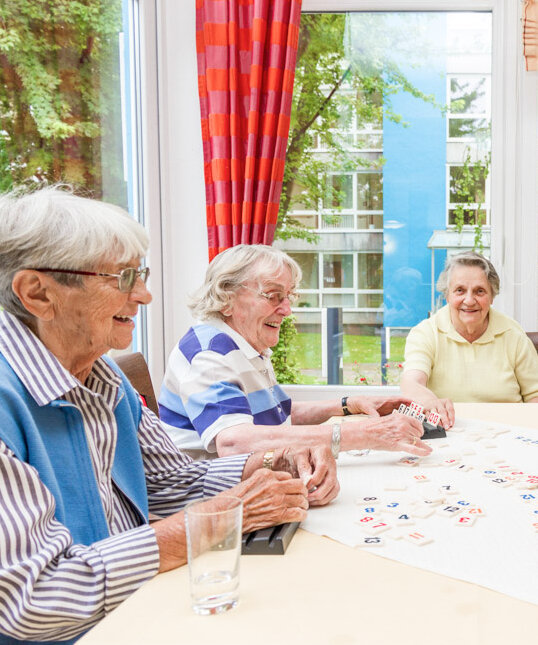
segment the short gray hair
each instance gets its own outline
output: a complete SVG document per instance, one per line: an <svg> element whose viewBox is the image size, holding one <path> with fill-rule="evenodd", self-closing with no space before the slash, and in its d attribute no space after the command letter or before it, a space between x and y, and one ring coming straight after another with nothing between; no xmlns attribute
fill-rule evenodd
<svg viewBox="0 0 538 645"><path fill-rule="evenodd" d="M193 294L189 306L195 319L204 320L216 316L222 317L222 311L229 306L236 291L248 281L254 279L260 282L268 277L276 275L286 268L290 270L293 289L297 288L301 280L302 273L298 264L284 252L272 247L264 245L251 245L241 244L225 250L215 257L208 267L203 285Z"/></svg>
<svg viewBox="0 0 538 645"><path fill-rule="evenodd" d="M450 276L452 269L456 266L477 266L483 270L492 290L493 297L499 294L500 288L500 279L491 261L481 254L474 251L466 251L447 257L444 269L439 276L436 287L438 292L442 293L446 299L448 294L448 290L450 282Z"/></svg>
<svg viewBox="0 0 538 645"><path fill-rule="evenodd" d="M114 205L75 195L71 187L64 185L55 185L33 190L22 188L0 195L0 306L24 321L32 318L12 290L12 279L19 270L31 268L52 268L82 270L95 270L105 261L122 263L145 256L148 246L148 237L144 228L122 209ZM52 274L59 283L75 286L83 284L83 276L56 273Z"/></svg>

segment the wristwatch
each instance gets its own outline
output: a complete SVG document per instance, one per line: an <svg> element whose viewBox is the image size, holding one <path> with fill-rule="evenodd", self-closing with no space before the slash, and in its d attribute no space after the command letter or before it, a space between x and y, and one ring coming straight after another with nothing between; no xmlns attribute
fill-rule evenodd
<svg viewBox="0 0 538 645"><path fill-rule="evenodd" d="M348 408L347 405L348 396L344 396L341 400L341 404L344 417L352 414Z"/></svg>

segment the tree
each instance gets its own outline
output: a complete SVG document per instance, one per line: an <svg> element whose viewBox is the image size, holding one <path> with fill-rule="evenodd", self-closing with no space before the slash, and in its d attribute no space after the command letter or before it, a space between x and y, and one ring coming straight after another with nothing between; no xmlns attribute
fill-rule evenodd
<svg viewBox="0 0 538 645"><path fill-rule="evenodd" d="M118 175L109 179L122 183L121 168L103 168L102 145L117 145L118 132L106 131L104 124L119 107L118 33L122 30L121 0L3 0L0 6L0 189L5 190L24 181L49 182L65 181L94 190L94 196L100 197L103 171Z"/></svg>
<svg viewBox="0 0 538 645"><path fill-rule="evenodd" d="M296 348L294 344L294 339L297 334L297 330L295 326L295 316L288 316L282 320L278 344L273 349L271 359L275 373L276 378L278 383L293 384L300 382L300 373L297 365Z"/></svg>
<svg viewBox="0 0 538 645"><path fill-rule="evenodd" d="M402 90L435 105L434 98L423 94L407 80L395 61L386 56L369 56L368 61L351 53L348 19L346 14L327 14L304 14L302 18L297 59L292 112L279 216L279 222L275 237L285 240L294 237L316 242L316 236L289 213L298 203L317 212L320 201L325 200L337 205L341 197L337 186L328 185L324 178L328 168L328 164L313 152L315 139L330 153L330 171L348 171L362 168L380 168L383 163L382 157L375 162L362 157L357 149L346 145L345 134L346 126L354 111L359 125L381 124L384 117L404 125L401 116L391 111L390 96ZM372 47L390 49L390 43L377 42ZM364 33L368 33L369 26L367 17L363 27ZM409 26L407 25L402 37L409 39ZM371 20L385 19L377 17Z"/></svg>

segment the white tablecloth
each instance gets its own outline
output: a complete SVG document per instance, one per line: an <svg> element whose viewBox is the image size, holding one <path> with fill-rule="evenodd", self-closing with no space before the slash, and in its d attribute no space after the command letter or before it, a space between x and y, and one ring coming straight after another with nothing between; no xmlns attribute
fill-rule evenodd
<svg viewBox="0 0 538 645"><path fill-rule="evenodd" d="M328 507L311 509L302 529L332 538L350 546L357 546L369 534L359 520L370 513L366 508L374 508L375 517L394 527L378 535L384 543L374 546L360 546L378 555L431 571L484 586L526 601L538 604L538 531L534 525L538 520L538 489L521 488L522 482L514 481L507 487L493 480L502 478L508 472L522 472L528 475L538 475L538 433L531 429L458 418L455 425L465 429L461 432L449 432L447 438L432 440L433 453L415 466L398 465L404 453L373 452L359 457L343 453L339 459L338 472L341 488L340 496ZM437 496L446 496L442 507L468 501L470 506L482 508L486 513L471 526L457 525L457 517L441 516L437 510L428 518L413 517L414 505ZM396 503L415 520L410 527L394 526L397 515L387 512L391 503ZM418 532L433 539L430 543L420 546L397 536L405 531ZM357 500L365 497L376 497L367 507L357 505ZM454 486L458 492L452 495L445 495L442 485ZM405 490L385 490L400 484L408 486ZM456 465L429 465L452 460L457 461ZM415 475L425 475L428 481L417 483ZM484 470L496 470L495 476L485 477ZM509 431L494 436L499 429Z"/></svg>

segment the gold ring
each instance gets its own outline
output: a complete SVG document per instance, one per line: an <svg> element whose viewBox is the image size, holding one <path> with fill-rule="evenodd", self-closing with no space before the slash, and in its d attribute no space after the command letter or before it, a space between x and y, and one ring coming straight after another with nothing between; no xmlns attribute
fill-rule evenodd
<svg viewBox="0 0 538 645"><path fill-rule="evenodd" d="M417 439L414 435L412 445L415 445L417 441Z"/></svg>

